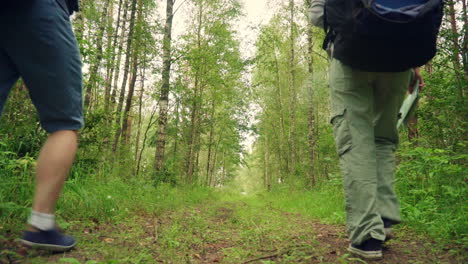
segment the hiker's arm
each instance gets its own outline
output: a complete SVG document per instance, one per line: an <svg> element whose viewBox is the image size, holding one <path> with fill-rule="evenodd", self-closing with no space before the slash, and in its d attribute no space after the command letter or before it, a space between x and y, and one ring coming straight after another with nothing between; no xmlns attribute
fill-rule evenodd
<svg viewBox="0 0 468 264"><path fill-rule="evenodd" d="M420 92L425 84L422 75L420 71L420 67L413 68L414 76L413 80L408 88L408 90L410 94L412 93L414 89L413 90L416 81L419 81L419 91L420 89Z"/></svg>
<svg viewBox="0 0 468 264"><path fill-rule="evenodd" d="M312 0L311 6L309 11L310 13L310 18L313 25L323 28L323 22L324 10L325 0Z"/></svg>

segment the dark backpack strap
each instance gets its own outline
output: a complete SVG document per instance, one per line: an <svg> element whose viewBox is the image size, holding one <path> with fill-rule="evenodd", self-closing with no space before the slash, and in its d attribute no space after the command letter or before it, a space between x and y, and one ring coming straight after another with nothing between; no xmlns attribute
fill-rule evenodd
<svg viewBox="0 0 468 264"><path fill-rule="evenodd" d="M61 7L70 15L74 13L72 12L79 11L79 7L78 0L56 0Z"/></svg>
<svg viewBox="0 0 468 264"><path fill-rule="evenodd" d="M336 36L336 32L332 29L330 27L328 23L327 16L327 12L326 3L324 6L323 24L325 33L326 34L322 45L322 49L327 50L329 46L329 44L335 40Z"/></svg>
<svg viewBox="0 0 468 264"><path fill-rule="evenodd" d="M63 9L67 12L66 13L71 15L71 13L66 0L56 0L57 2L62 8Z"/></svg>
<svg viewBox="0 0 468 264"><path fill-rule="evenodd" d="M67 0L68 6L69 9L71 13L74 12L78 12L79 10L79 0Z"/></svg>

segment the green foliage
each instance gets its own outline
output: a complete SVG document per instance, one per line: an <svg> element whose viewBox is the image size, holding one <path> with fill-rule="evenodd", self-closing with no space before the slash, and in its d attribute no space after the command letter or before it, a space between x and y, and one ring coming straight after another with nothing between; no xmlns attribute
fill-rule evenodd
<svg viewBox="0 0 468 264"><path fill-rule="evenodd" d="M334 186L324 182L322 186L314 188L313 190L308 190L304 187L300 188L293 188L288 185L278 185L270 192L260 194L261 198L266 200L273 206L287 212L295 212L315 218L328 223L338 223L342 224L345 222L344 203L344 198L341 184Z"/></svg>
<svg viewBox="0 0 468 264"><path fill-rule="evenodd" d="M236 0L195 0L182 2L188 10L187 29L179 40L174 40L171 52L172 64L165 163L162 171L155 173L153 168L158 116L152 114L160 85L161 24L154 14L157 2L149 0L138 1L138 19L134 22L133 47L126 47L129 24L130 10L124 11L132 1L123 1L120 29L116 25L118 1L83 1L81 12L73 22L85 67L85 89L91 86L92 103L85 115L86 127L80 131L80 148L57 208L58 221L62 227L89 224L116 223L139 212L161 215L209 200L221 199L225 202L235 202L241 192L251 210L236 207L223 221L241 228L236 237L248 244L224 250L227 256L237 262L249 257L253 247L288 237L287 223L282 220L275 225L267 225L278 210L306 215L326 222L343 224L345 220L342 186L329 117L327 57L320 47L323 36L321 29L313 31L313 80L309 80L307 43L304 36L307 31L304 10L297 8L297 21L291 23L286 5L265 25L260 27L255 58L244 59L234 23L243 17L240 2ZM420 136L416 143L403 144L396 178L405 224L439 239L453 239L466 244L467 202L466 150L467 106L465 101L467 56L461 56L458 66L455 46L462 47L466 37L445 25L442 29L438 55L424 74L426 82L418 111ZM35 159L47 135L40 127L39 120L24 85L20 80L13 89L0 121L0 232L21 230L31 206L34 184ZM114 111L120 91L125 57L135 55L137 63L136 82L142 89L141 117L129 120L129 138L121 140L116 151L111 151L115 130L122 125L116 120L124 114ZM214 224L187 209L165 232L160 244L170 254L190 249L190 245L210 243L213 238L203 233L194 238L189 237L191 230L209 231ZM309 164L309 120L311 103L314 107L315 164ZM143 250L136 256L102 263L146 263L154 261L148 251ZM259 135L249 156L242 145L245 135L253 131ZM302 249L282 256L285 262L293 262L304 257ZM223 195L206 188L187 186L187 182L193 185L222 186ZM140 104L133 98L129 115L136 118ZM195 164L193 179L186 177L188 160ZM318 184L310 190L310 175L312 167ZM271 192L263 191L266 175L270 176ZM179 262L190 262L191 258L184 255L172 258ZM344 254L338 260L342 263L357 261ZM292 161L291 148L293 142L297 149L297 159ZM138 175L136 164L139 151L143 153ZM78 263L74 258L62 258L60 263ZM97 69L93 80L89 80L93 66ZM108 84L114 95L104 95ZM295 49L295 60L291 62L291 48ZM292 69L295 75L295 83L290 82ZM297 101L290 100L294 89ZM104 9L109 2L114 9ZM214 217L219 212L209 208ZM255 128L251 127L252 119L256 119ZM310 100L312 84L314 98ZM127 23L122 32L123 20Z"/></svg>
<svg viewBox="0 0 468 264"><path fill-rule="evenodd" d="M111 222L137 211L161 212L186 205L197 203L209 197L210 193L208 189L188 187L175 188L167 184L150 184L153 180L145 178L132 178L126 179L117 175L108 175L104 178L100 173L93 176L80 177L76 176L66 182L62 196L57 206L57 213L61 225L65 227L77 221ZM5 230L14 230L23 226L24 222L17 219L26 219L31 204L33 185L33 169L35 165L33 158L24 158L16 159L13 153L0 150L0 219L2 223L1 228ZM79 171L75 167L75 174L80 175ZM109 170L101 173L110 174Z"/></svg>
<svg viewBox="0 0 468 264"><path fill-rule="evenodd" d="M402 150L400 155L402 161L399 166L397 174L397 189L400 196L405 222L417 230L423 231L431 235L436 238L445 238L443 239L455 238L459 239L467 236L466 224L468 220L466 213L468 208L467 203L468 194L466 169L465 165L468 157L466 154L461 154L445 149L431 149L420 147L415 148L410 145L405 145Z"/></svg>
<svg viewBox="0 0 468 264"><path fill-rule="evenodd" d="M5 150L6 144L0 142L0 218L5 225L14 224L12 225L23 224L17 221L17 218L25 219L29 211L30 203L31 205L32 193L33 175L32 171L35 166L35 162L34 159L28 156L18 158L15 153Z"/></svg>
<svg viewBox="0 0 468 264"><path fill-rule="evenodd" d="M0 150L8 150L16 153L19 157L26 156L33 156L38 152L46 135L45 131L40 128L39 119L35 109L29 98L28 92L23 82L19 81L12 89L10 95L0 119L0 139L3 145Z"/></svg>

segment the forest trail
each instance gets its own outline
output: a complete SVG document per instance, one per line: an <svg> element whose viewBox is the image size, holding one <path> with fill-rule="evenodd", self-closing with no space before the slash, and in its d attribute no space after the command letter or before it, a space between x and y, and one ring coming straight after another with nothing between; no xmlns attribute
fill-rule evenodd
<svg viewBox="0 0 468 264"><path fill-rule="evenodd" d="M385 258L380 261L364 261L349 255L346 250L347 242L344 226L324 224L316 220L299 214L286 212L276 209L259 197L239 196L221 200L211 200L196 206L183 208L161 214L138 212L132 217L113 224L100 223L96 220L88 223L74 222L66 229L80 241L76 250L63 254L49 255L45 252L32 250L26 251L10 239L1 241L7 248L1 250L0 263L178 263L396 263L464 263L447 252L436 250L437 246L425 238L419 238L407 230L399 229L395 239L387 242L384 254Z"/></svg>

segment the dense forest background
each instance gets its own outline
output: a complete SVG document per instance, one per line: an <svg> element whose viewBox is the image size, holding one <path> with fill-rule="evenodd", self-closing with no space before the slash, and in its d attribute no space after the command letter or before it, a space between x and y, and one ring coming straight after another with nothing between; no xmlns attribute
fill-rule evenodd
<svg viewBox="0 0 468 264"><path fill-rule="evenodd" d="M97 219L109 221L130 211L145 208L164 210L163 202L183 194L180 190L206 192L229 189L245 193L273 193L271 200L288 201L298 207L314 206L314 193L336 202L331 208L337 210L323 217L334 223L343 223L342 186L331 128L329 124L328 55L320 48L324 35L321 29L313 28L308 19L308 10L311 0L270 1L275 13L267 23L252 26L252 30L257 34L253 52L248 52L242 44L244 34L237 25L246 18L242 2L237 0L94 0L81 0L81 11L71 18L82 54L84 81L85 128L80 131L80 148L58 208L58 213L62 226L76 219ZM439 40L437 56L422 68L425 84L418 108L408 127L401 128L401 142L398 155L397 187L401 200L405 225L443 241L455 241L466 246L467 224L467 110L466 95L468 84L468 22L465 0L448 2ZM41 129L23 82L18 82L12 92L0 122L0 234L21 228L30 208L34 179L35 158L47 134ZM184 27L174 34L173 19L183 15Z"/></svg>

